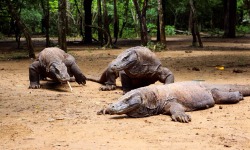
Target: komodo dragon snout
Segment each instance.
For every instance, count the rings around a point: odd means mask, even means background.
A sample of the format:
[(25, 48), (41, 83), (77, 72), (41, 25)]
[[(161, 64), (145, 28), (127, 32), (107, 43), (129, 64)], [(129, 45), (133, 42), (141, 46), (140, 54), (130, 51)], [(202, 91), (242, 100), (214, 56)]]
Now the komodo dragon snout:
[(68, 81), (70, 81), (70, 75), (68, 73), (66, 65), (64, 63), (56, 64), (54, 63), (50, 66), (49, 71), (49, 72), (53, 74), (58, 80), (59, 82), (64, 83)]
[(98, 112), (98, 114), (106, 114), (104, 113), (111, 114), (125, 114), (130, 112), (139, 108), (142, 102), (142, 98), (140, 94), (140, 93), (135, 92), (137, 93), (133, 93), (125, 95), (123, 95), (120, 99), (119, 97), (118, 102), (112, 104), (106, 109), (104, 109)]
[(123, 54), (121, 54), (114, 60), (113, 61), (111, 64), (111, 66), (110, 66), (112, 70), (116, 71), (120, 71), (131, 67), (131, 66), (137, 62), (138, 58), (138, 56), (136, 52), (134, 51), (126, 50), (128, 51), (124, 51)]

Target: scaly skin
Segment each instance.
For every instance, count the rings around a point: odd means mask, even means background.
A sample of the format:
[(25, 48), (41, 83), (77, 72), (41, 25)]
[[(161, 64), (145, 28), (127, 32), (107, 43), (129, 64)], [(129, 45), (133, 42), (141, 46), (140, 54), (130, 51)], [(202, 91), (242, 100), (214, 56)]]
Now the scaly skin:
[(110, 105), (108, 108), (100, 110), (97, 114), (125, 114), (131, 117), (145, 117), (153, 115), (162, 114), (166, 114), (171, 116), (172, 120), (180, 122), (187, 123), (191, 121), (191, 117), (187, 114), (185, 112), (193, 111), (197, 110), (206, 109), (212, 107), (216, 104), (232, 104), (237, 103), (241, 100), (243, 100), (243, 96), (250, 96), (250, 85), (223, 85), (209, 84), (201, 82), (193, 81), (188, 82), (184, 82), (174, 83), (166, 85), (157, 85), (144, 87), (133, 90), (127, 93), (117, 100), (118, 101)]
[(79, 84), (85, 84), (86, 82), (86, 77), (85, 77), (76, 63), (74, 57), (66, 53), (62, 50), (58, 48), (54, 47), (52, 48), (46, 48), (38, 54), (38, 59), (31, 64), (29, 68), (29, 74), (30, 84), (29, 88), (34, 89), (41, 88), (40, 81), (40, 80), (45, 79), (48, 77), (52, 79), (52, 80), (56, 82), (65, 83), (68, 81), (75, 81)]
[(88, 78), (88, 80), (100, 83), (105, 84), (99, 88), (103, 91), (116, 90), (116, 79), (120, 76), (121, 78), (122, 88), (125, 93), (133, 89), (140, 87), (146, 86), (155, 83), (157, 80), (165, 84), (174, 83), (174, 76), (172, 72), (167, 68), (162, 66), (160, 61), (155, 54), (145, 47), (137, 46), (138, 47), (133, 47), (126, 50), (119, 54), (116, 59), (111, 62), (105, 71), (101, 75), (100, 79), (94, 79)]

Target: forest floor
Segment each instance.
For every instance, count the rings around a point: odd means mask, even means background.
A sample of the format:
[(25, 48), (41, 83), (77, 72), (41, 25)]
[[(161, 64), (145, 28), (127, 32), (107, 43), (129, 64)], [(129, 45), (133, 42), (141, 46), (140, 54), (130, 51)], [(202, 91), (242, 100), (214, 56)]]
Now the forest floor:
[[(29, 83), (29, 79), (28, 68), (32, 61), (26, 57), (24, 50), (15, 50), (16, 44), (11, 40), (0, 41), (0, 131), (0, 150), (15, 149), (25, 149), (29, 150), (38, 149), (44, 150), (55, 149), (127, 149), (169, 149), (174, 150), (199, 149), (208, 150), (206, 149), (220, 150), (224, 149), (237, 150), (250, 149), (250, 97), (247, 97), (239, 103), (234, 105), (217, 105), (212, 108), (200, 111), (188, 112), (192, 118), (192, 122), (188, 123), (183, 123), (173, 122), (169, 116), (161, 115), (144, 118), (129, 118), (125, 116), (96, 115), (96, 112), (118, 99), (122, 95), (122, 91), (119, 89), (112, 91), (99, 91), (100, 84), (89, 81), (83, 86), (71, 82), (73, 90), (72, 93), (67, 85), (55, 86), (49, 82), (42, 81), (43, 89), (28, 89)], [(203, 38), (204, 45), (203, 49), (190, 47), (191, 40), (190, 36), (167, 37), (167, 51), (155, 52), (162, 62), (163, 66), (167, 67), (175, 74), (175, 82), (191, 80), (203, 80), (210, 83), (250, 84), (250, 37), (245, 37), (234, 39), (212, 38)], [(86, 76), (98, 77), (107, 66), (109, 62), (115, 58), (120, 53), (127, 48), (139, 45), (138, 41), (123, 40), (117, 42), (119, 49), (108, 49), (104, 50), (95, 48), (98, 46), (79, 46), (69, 45), (69, 53), (75, 56), (78, 64), (85, 75)], [(36, 54), (43, 49), (43, 41), (36, 39), (35, 41)], [(117, 84), (120, 85), (120, 80), (117, 78)], [(221, 65), (225, 69), (220, 69)], [(162, 84), (158, 82), (154, 84)]]

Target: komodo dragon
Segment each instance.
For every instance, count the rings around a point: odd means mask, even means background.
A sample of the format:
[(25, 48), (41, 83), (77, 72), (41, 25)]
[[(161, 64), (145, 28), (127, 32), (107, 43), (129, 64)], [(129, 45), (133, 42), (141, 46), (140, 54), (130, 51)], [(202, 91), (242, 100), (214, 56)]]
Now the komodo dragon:
[(184, 113), (186, 112), (198, 110), (205, 109), (212, 107), (216, 104), (222, 104), (237, 103), (241, 100), (243, 100), (243, 96), (250, 96), (250, 85), (239, 85), (221, 84), (223, 85), (215, 84), (210, 84), (202, 82), (194, 81), (188, 81), (186, 82), (182, 82), (174, 83), (166, 85), (156, 85), (138, 88), (127, 93), (117, 100), (119, 101), (114, 103), (109, 106), (109, 107), (98, 112), (97, 114), (125, 114), (131, 117), (145, 117), (160, 114), (164, 114), (171, 115), (172, 120), (187, 123), (191, 121), (191, 117), (187, 114)]
[(40, 82), (39, 84), (40, 79), (44, 79), (47, 77), (51, 78), (54, 81), (62, 83), (66, 83), (68, 81), (75, 81), (79, 84), (85, 84), (86, 82), (86, 78), (83, 74), (78, 66), (75, 61), (75, 58), (69, 54), (65, 53), (64, 51), (60, 49), (55, 47), (50, 47), (52, 48), (46, 48), (39, 53), (37, 60), (32, 63), (29, 68), (29, 76), (30, 84), (29, 88), (35, 89), (36, 88), (40, 88)]
[(165, 84), (174, 83), (174, 76), (172, 72), (167, 68), (162, 66), (160, 61), (155, 54), (145, 47), (137, 46), (138, 47), (133, 47), (126, 50), (119, 54), (116, 59), (111, 62), (98, 80), (89, 78), (86, 79), (88, 80), (104, 84), (104, 86), (100, 87), (100, 90), (105, 91), (112, 90), (116, 89), (116, 79), (120, 75), (122, 87), (124, 93), (133, 89), (149, 85), (159, 81)]

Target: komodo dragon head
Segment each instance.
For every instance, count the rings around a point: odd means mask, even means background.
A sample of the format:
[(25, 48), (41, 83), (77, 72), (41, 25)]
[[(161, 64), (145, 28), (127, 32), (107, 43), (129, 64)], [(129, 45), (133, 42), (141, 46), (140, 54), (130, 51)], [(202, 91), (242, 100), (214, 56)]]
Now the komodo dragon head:
[(130, 91), (118, 99), (118, 102), (116, 102), (110, 105), (107, 109), (107, 110), (109, 113), (110, 114), (126, 114), (132, 111), (137, 109), (141, 106), (142, 102), (142, 98), (140, 93), (136, 91)]
[(70, 81), (70, 77), (68, 73), (66, 65), (63, 63), (52, 63), (49, 68), (49, 72), (54, 76), (56, 77), (59, 82), (64, 83), (68, 81)]
[(111, 69), (115, 71), (118, 71), (126, 69), (130, 67), (137, 62), (138, 58), (138, 57), (137, 53), (133, 50), (127, 50), (125, 51), (119, 55), (118, 56), (115, 60), (112, 61), (111, 65)]

